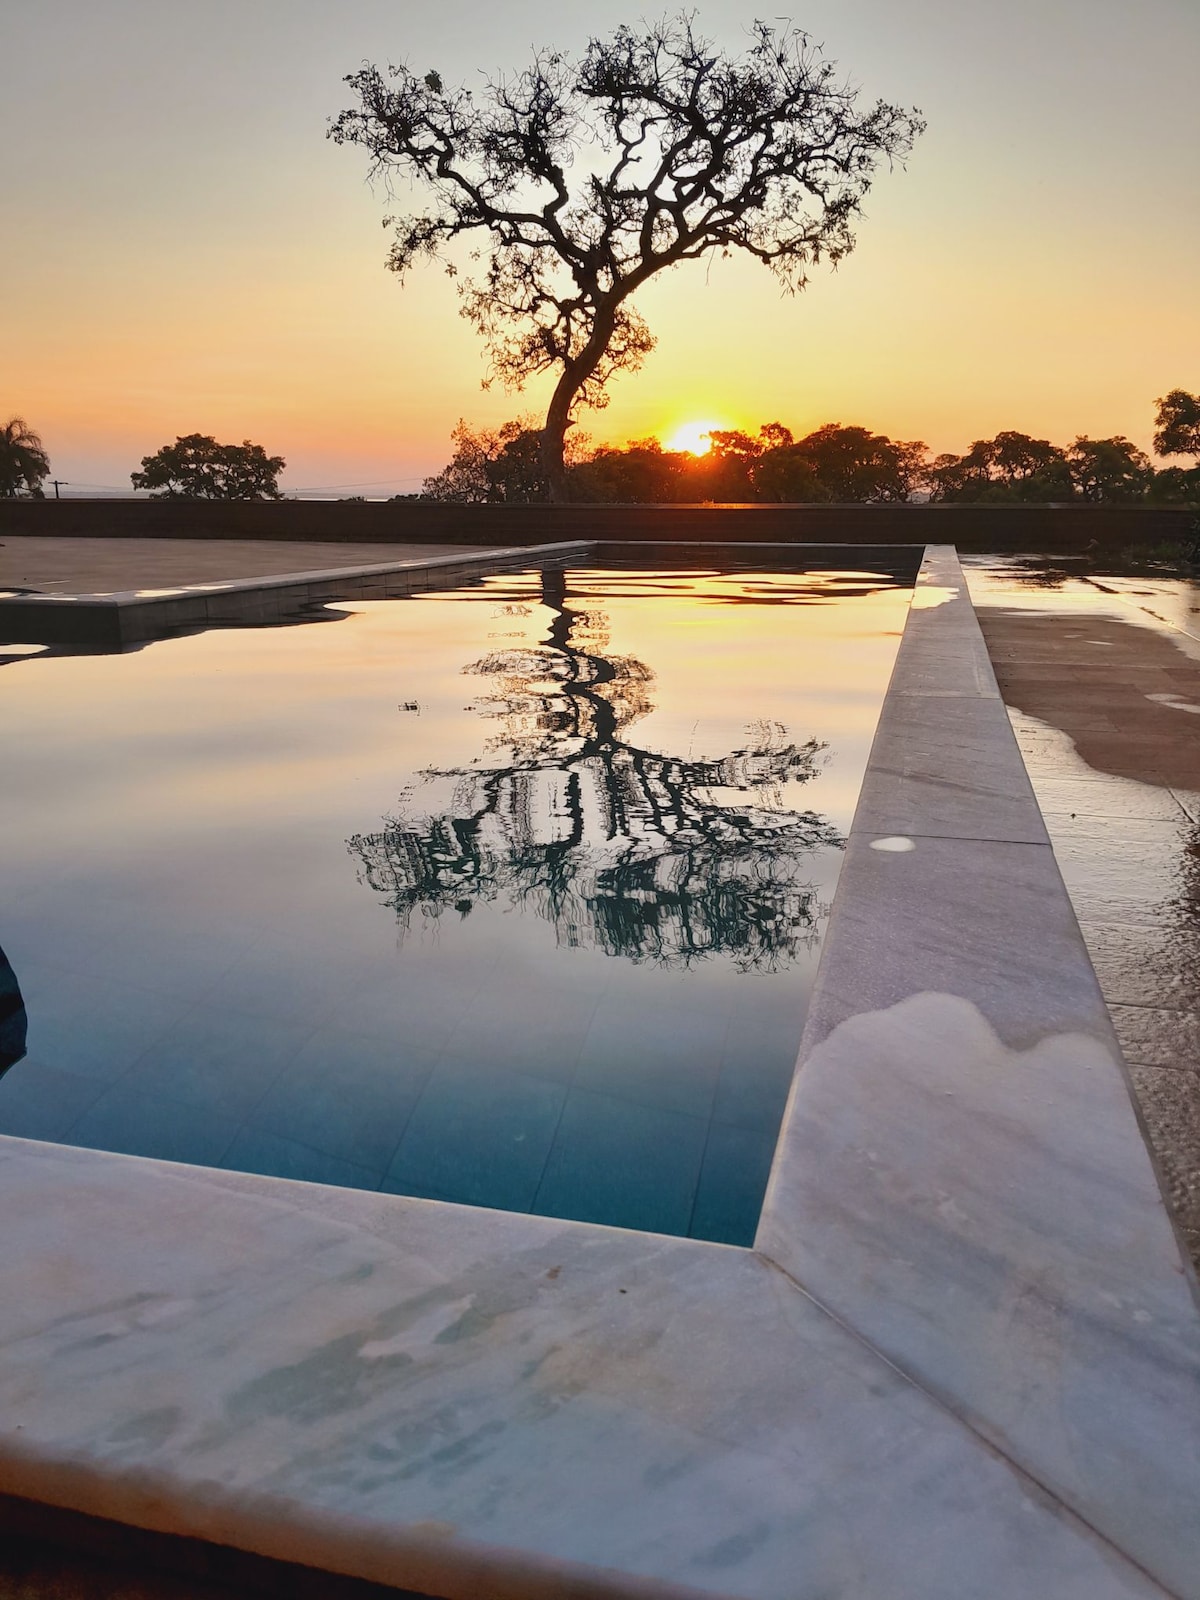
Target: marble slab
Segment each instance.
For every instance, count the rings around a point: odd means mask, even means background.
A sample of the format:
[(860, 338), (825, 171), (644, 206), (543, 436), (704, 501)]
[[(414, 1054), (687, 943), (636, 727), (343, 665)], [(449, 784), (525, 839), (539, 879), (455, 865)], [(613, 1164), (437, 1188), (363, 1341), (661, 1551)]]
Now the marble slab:
[(1163, 1592), (758, 1255), (698, 1242), (234, 1175), (6, 1139), (0, 1149), (5, 1295), (0, 1306), (0, 1490), (437, 1595), (523, 1600), (633, 1595), (916, 1600), (1108, 1600)]
[(889, 697), (911, 694), (935, 695), (939, 698), (978, 697), (1000, 700), (992, 666), (979, 628), (962, 626), (963, 608), (971, 605), (955, 552), (949, 547), (929, 546), (917, 578), (914, 600), (889, 687)]
[(1046, 844), (1047, 833), (1002, 700), (978, 695), (932, 696), (913, 690), (890, 696), (881, 714), (854, 821), (859, 830), (874, 833), (1003, 840)]
[[(755, 1251), (0, 1138), (0, 1492), (458, 1600), (703, 1595), (755, 1600), (1105, 1600), (1128, 1596), (1200, 1596), (1200, 1317), (1131, 1105), (1115, 1040), (1048, 843), (996, 834), (997, 813), (1032, 835), (1015, 745), (983, 737), (979, 771), (948, 810), (937, 774), (954, 771), (931, 737), (952, 701), (996, 699), (954, 551), (929, 550), (887, 705), (921, 759), (883, 833), (869, 825), (897, 795), (869, 782), (850, 840)], [(903, 766), (884, 734), (879, 764)]]

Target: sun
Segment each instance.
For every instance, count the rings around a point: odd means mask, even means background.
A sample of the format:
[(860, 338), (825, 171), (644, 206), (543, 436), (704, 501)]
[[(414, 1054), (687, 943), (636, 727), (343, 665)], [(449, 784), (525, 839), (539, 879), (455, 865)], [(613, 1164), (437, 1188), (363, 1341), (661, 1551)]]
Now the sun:
[(671, 452), (685, 452), (697, 456), (703, 456), (711, 451), (712, 443), (709, 435), (711, 431), (722, 427), (719, 422), (710, 419), (690, 421), (679, 425), (663, 442), (665, 449)]

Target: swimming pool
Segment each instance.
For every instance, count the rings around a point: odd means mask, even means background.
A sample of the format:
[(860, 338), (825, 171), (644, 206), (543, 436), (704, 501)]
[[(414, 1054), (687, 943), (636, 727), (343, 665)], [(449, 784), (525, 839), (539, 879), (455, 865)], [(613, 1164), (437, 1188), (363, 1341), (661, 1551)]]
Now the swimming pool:
[(847, 830), (909, 602), (911, 566), (785, 569), (745, 553), (660, 567), (596, 558), (495, 575), (405, 600), (352, 600), (276, 627), (212, 629), (113, 654), (3, 653), (0, 698), (12, 753), (0, 802), (7, 852), (0, 933), (29, 1012), (28, 1055), (0, 1079), (0, 1132), (160, 1158), (747, 1244), (754, 1233)]

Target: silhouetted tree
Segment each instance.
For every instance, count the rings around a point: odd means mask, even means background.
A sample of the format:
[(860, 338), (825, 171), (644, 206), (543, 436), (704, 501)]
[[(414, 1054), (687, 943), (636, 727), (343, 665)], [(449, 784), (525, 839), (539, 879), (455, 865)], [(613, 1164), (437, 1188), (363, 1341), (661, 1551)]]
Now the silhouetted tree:
[(1200, 462), (1200, 395), (1193, 395), (1181, 389), (1175, 389), (1156, 401), (1156, 430), (1153, 441), (1155, 451), (1159, 456), (1192, 455)]
[(1065, 454), (1073, 486), (1085, 501), (1103, 503), (1131, 503), (1144, 499), (1155, 475), (1148, 457), (1125, 436), (1101, 440), (1093, 440), (1081, 435)]
[(440, 473), (424, 480), (421, 497), (438, 501), (468, 503), (530, 503), (546, 500), (547, 494), (540, 453), (540, 432), (529, 418), (524, 418), (505, 423), (498, 430), (471, 430), (461, 418), (451, 435), (455, 450), (449, 465)]
[(262, 446), (245, 441), (240, 445), (219, 445), (213, 437), (196, 434), (178, 437), (173, 445), (165, 445), (153, 455), (142, 459), (142, 471), (130, 474), (134, 488), (165, 496), (230, 500), (283, 499), (276, 479), (287, 463), (282, 456), (267, 456)]
[(1075, 490), (1066, 453), (1049, 442), (1010, 430), (999, 433), (991, 440), (976, 440), (964, 456), (943, 455), (936, 458), (927, 474), (932, 499), (939, 502), (1029, 503), (1071, 500)]
[(548, 49), (512, 78), (489, 80), (480, 96), (446, 86), (439, 73), (367, 66), (347, 79), (359, 102), (332, 122), (331, 137), (366, 149), (373, 174), (413, 181), (430, 195), (430, 207), (398, 220), (388, 265), (399, 274), (463, 236), (488, 234), (482, 277), (463, 286), (463, 312), (491, 345), (492, 375), (515, 387), (542, 372), (557, 377), (540, 442), (545, 477), (553, 498), (567, 498), (562, 444), (579, 405), (603, 406), (611, 377), (639, 367), (653, 340), (630, 300), (651, 276), (712, 252), (746, 251), (772, 269), (790, 290), (801, 289), (814, 262), (840, 260), (854, 247), (853, 225), (879, 162), (904, 159), (924, 125), (916, 114), (881, 102), (865, 112), (802, 32), (757, 22), (749, 50), (733, 59), (696, 34), (687, 14), (592, 40), (578, 63)]
[(926, 446), (919, 442), (897, 442), (863, 428), (833, 423), (825, 425), (796, 442), (782, 442), (760, 454), (751, 473), (758, 498), (778, 502), (814, 502), (847, 503), (907, 501), (924, 480)]
[(1189, 469), (1170, 467), (1155, 471), (1149, 491), (1149, 498), (1156, 504), (1175, 506), (1200, 506), (1200, 467)]
[(739, 430), (717, 430), (710, 431), (709, 437), (711, 448), (703, 455), (693, 458), (685, 475), (695, 487), (687, 498), (699, 501), (729, 504), (752, 502), (758, 498), (752, 479), (753, 466), (764, 450), (763, 437), (755, 437)]
[(813, 937), (819, 906), (805, 866), (812, 850), (844, 843), (834, 826), (814, 812), (790, 812), (782, 804), (783, 784), (815, 776), (824, 747), (815, 739), (796, 745), (779, 724), (752, 724), (745, 745), (714, 761), (671, 757), (641, 748), (626, 736), (631, 725), (651, 709), (652, 674), (638, 659), (609, 654), (603, 616), (567, 606), (563, 572), (543, 573), (543, 600), (554, 617), (541, 645), (495, 652), (463, 670), (494, 681), (494, 691), (479, 698), (476, 708), (501, 723), (501, 732), (488, 742), (488, 764), (423, 774), (426, 782), (452, 784), (451, 804), (421, 815), (411, 801), (378, 832), (349, 840), (365, 883), (388, 898), (404, 928), (416, 908), (433, 917), (504, 897), (548, 919), (567, 946), (597, 945), (612, 956), (681, 965), (721, 952), (746, 971), (784, 966)]
[(589, 503), (645, 504), (677, 502), (691, 498), (687, 486), (687, 474), (693, 459), (685, 452), (666, 451), (656, 438), (628, 442), (624, 447), (600, 446), (585, 459), (571, 467), (569, 474), (569, 496), (572, 500)]
[(0, 428), (0, 498), (14, 498), (23, 494), (41, 498), (41, 483), (50, 473), (50, 462), (39, 435), (20, 417), (13, 417)]

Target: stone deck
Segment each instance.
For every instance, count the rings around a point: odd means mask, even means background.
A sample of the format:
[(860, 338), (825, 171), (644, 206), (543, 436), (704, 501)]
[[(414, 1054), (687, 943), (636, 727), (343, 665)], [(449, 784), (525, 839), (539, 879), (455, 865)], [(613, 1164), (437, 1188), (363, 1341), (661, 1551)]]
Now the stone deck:
[(1152, 582), (1104, 579), (1068, 582), (1058, 590), (1031, 588), (1028, 574), (999, 562), (971, 565), (982, 629), (1051, 838), (1129, 1068), (1138, 1104), (1175, 1214), (1195, 1264), (1200, 1268), (1200, 721), (1200, 628), (1188, 606), (1189, 586), (1176, 582), (1163, 597)]
[(259, 578), (289, 573), (413, 561), (445, 554), (472, 554), (486, 547), (472, 545), (349, 543), (311, 541), (114, 538), (110, 537), (47, 537), (24, 535), (0, 540), (0, 589), (15, 588), (46, 594), (109, 594)]

